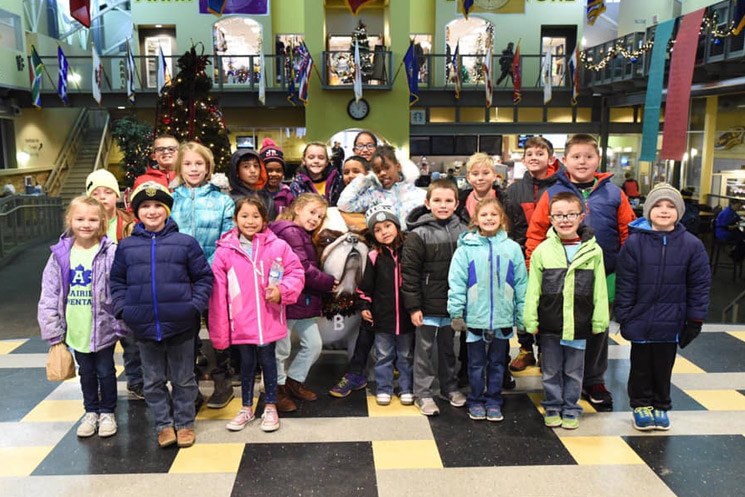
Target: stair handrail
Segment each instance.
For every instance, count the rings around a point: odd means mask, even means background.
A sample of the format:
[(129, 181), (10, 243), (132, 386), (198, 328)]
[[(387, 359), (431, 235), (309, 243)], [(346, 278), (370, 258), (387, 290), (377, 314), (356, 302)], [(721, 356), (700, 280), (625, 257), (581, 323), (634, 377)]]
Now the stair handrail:
[(82, 108), (75, 121), (56, 159), (52, 170), (44, 185), (44, 191), (51, 195), (56, 194), (61, 185), (63, 175), (62, 173), (69, 169), (71, 163), (76, 157), (85, 130), (88, 124), (88, 109)]
[(736, 323), (738, 318), (739, 306), (739, 302), (745, 298), (745, 290), (736, 297), (723, 309), (722, 314), (722, 322), (726, 324), (726, 315), (728, 311), (732, 310), (732, 323)]
[(112, 140), (111, 133), (109, 132), (110, 118), (109, 114), (107, 112), (105, 119), (101, 137), (93, 169), (94, 171), (105, 166), (101, 162), (108, 156)]

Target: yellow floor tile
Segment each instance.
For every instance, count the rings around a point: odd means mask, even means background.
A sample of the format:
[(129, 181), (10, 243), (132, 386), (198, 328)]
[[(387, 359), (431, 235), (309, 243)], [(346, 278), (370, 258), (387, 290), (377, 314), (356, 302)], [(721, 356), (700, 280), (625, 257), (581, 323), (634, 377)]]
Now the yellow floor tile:
[(434, 440), (399, 440), (395, 441), (372, 441), (375, 470), (398, 469), (421, 469), (425, 468), (442, 469), (443, 467), (437, 446)]
[[(197, 412), (196, 420), (231, 420), (239, 412), (242, 407), (242, 401), (240, 395), (236, 395), (234, 399), (229, 402), (229, 404), (221, 409), (211, 409), (206, 406), (206, 401), (198, 413)], [(258, 402), (258, 397), (254, 397), (252, 406), (255, 412)]]
[(541, 377), (541, 371), (539, 367), (535, 366), (528, 366), (525, 370), (517, 372), (511, 370), (511, 374), (515, 377), (523, 377), (536, 376)]
[(676, 358), (672, 373), (675, 374), (704, 374), (707, 372), (702, 369), (687, 359), (679, 355)]
[(52, 450), (54, 446), (35, 446), (33, 447), (4, 447), (0, 448), (0, 477), (24, 477), (29, 476), (42, 461)]
[(630, 345), (630, 343), (628, 340), (624, 339), (620, 333), (611, 333), (608, 337), (619, 345)]
[(20, 346), (24, 344), (27, 340), (2, 340), (0, 343), (0, 355), (6, 354), (10, 353)]
[(82, 400), (44, 400), (38, 404), (20, 421), (25, 422), (54, 422), (77, 421), (84, 415), (84, 408)]
[(730, 331), (732, 332), (727, 332), (731, 335), (736, 338), (740, 339), (741, 341), (745, 341), (745, 331)]
[(643, 460), (631, 449), (621, 437), (613, 436), (594, 436), (590, 437), (560, 437), (561, 441), (579, 465), (630, 464), (644, 464)]
[(692, 397), (696, 401), (703, 405), (707, 410), (716, 411), (745, 411), (745, 396), (735, 390), (685, 390), (685, 393)]
[[(530, 399), (542, 415), (546, 413), (541, 403), (544, 397), (542, 392), (532, 392), (527, 394)], [(591, 413), (597, 413), (596, 409), (593, 407), (591, 403), (583, 399), (580, 399), (579, 405), (583, 408), (583, 412), (586, 414)]]
[(239, 443), (223, 443), (213, 444), (201, 443), (198, 442), (190, 448), (180, 449), (168, 473), (236, 473), (238, 470), (245, 446), (247, 445)]
[(387, 406), (380, 406), (376, 403), (374, 395), (368, 395), (367, 397), (368, 417), (375, 417), (408, 416), (421, 416), (418, 409), (415, 405), (405, 406), (401, 404), (399, 398), (395, 395), (392, 396), (391, 404)]

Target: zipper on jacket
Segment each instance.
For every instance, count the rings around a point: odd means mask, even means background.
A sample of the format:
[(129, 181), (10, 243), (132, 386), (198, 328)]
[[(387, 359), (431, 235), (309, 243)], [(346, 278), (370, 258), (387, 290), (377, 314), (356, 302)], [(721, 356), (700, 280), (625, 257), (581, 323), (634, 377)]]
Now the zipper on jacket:
[(95, 340), (97, 333), (96, 320), (95, 291), (95, 270), (96, 262), (103, 248), (103, 244), (101, 244), (98, 251), (95, 255), (92, 262), (91, 267), (92, 278), (91, 281), (91, 300), (92, 322), (92, 332), (91, 341), (89, 345), (90, 352), (95, 352), (93, 344), (95, 344)]
[(494, 288), (493, 281), (494, 274), (493, 267), (493, 252), (492, 241), (488, 239), (489, 243), (489, 263), (490, 269), (489, 273), (490, 277), (490, 319), (489, 330), (494, 330), (493, 323), (494, 297), (493, 292)]
[(151, 239), (152, 239), (151, 248), (151, 286), (153, 298), (154, 311), (156, 331), (156, 337), (157, 341), (161, 341), (162, 337), (160, 324), (158, 310), (158, 305), (156, 287), (156, 273), (155, 269), (156, 251), (156, 238), (155, 234), (152, 234)]
[[(257, 321), (259, 340), (259, 344), (262, 345), (264, 344), (263, 335), (263, 329), (261, 315), (261, 303), (259, 295), (259, 291), (258, 278), (256, 271), (254, 269), (253, 274), (254, 274), (255, 292), (256, 307)], [(259, 261), (261, 266), (262, 280), (264, 273), (264, 268), (263, 261)], [(257, 247), (256, 248), (256, 257), (258, 260), (258, 250), (259, 242), (260, 241), (256, 240)]]
[(400, 335), (400, 323), (399, 288), (399, 264), (398, 259), (394, 251), (391, 249), (391, 255), (393, 259), (394, 263), (394, 283), (395, 305), (396, 331), (396, 336)]
[(667, 235), (663, 235), (662, 240), (662, 261), (657, 283), (655, 294), (655, 302), (659, 300), (659, 295), (662, 284), (662, 278), (666, 268), (666, 255)]

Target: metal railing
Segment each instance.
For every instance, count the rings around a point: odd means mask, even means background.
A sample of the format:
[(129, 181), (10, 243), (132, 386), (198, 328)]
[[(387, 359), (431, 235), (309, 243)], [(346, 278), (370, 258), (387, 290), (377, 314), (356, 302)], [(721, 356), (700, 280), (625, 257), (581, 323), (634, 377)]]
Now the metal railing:
[(732, 320), (728, 322), (736, 323), (738, 322), (738, 316), (739, 312), (740, 302), (745, 299), (745, 290), (736, 297), (723, 309), (722, 314), (722, 323), (728, 323), (726, 317), (728, 312), (732, 312)]
[(61, 199), (56, 197), (21, 195), (13, 195), (9, 197), (0, 198), (0, 265), (4, 264), (11, 257), (23, 249), (40, 241), (57, 236), (62, 232), (62, 210)]
[(51, 172), (44, 185), (44, 191), (54, 194), (59, 190), (66, 173), (74, 163), (83, 139), (84, 131), (88, 123), (87, 114), (87, 109), (83, 108), (80, 112), (62, 147)]

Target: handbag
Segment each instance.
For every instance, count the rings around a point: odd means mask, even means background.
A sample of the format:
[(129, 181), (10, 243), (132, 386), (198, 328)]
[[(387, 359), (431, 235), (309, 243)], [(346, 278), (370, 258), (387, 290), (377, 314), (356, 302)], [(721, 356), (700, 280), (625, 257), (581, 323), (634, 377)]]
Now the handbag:
[(49, 350), (46, 365), (47, 379), (50, 381), (64, 381), (75, 377), (76, 376), (74, 359), (64, 342), (60, 342), (51, 346)]

